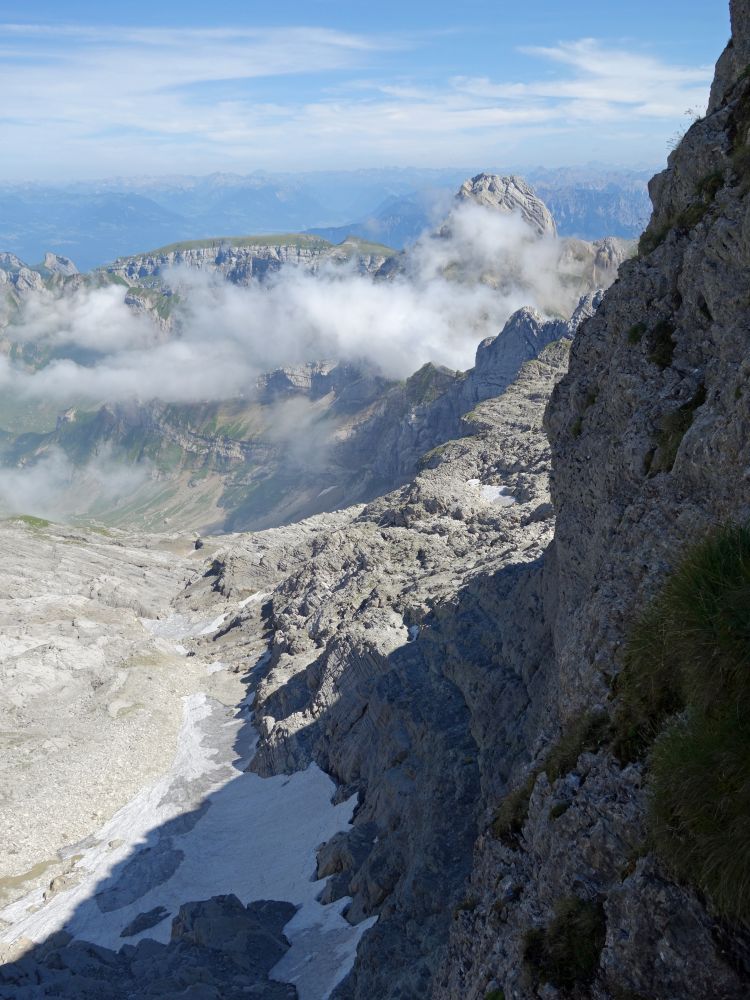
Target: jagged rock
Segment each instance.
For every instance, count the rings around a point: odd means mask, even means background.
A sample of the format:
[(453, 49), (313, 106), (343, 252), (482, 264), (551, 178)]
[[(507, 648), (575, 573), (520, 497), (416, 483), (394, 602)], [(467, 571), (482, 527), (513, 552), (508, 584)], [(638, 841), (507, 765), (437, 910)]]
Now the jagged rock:
[(78, 270), (75, 264), (67, 257), (48, 252), (44, 255), (42, 267), (52, 274), (59, 274), (66, 277), (78, 274)]
[(9, 272), (16, 272), (26, 265), (14, 254), (6, 252), (0, 252), (0, 271)]
[(482, 173), (464, 182), (457, 195), (457, 202), (469, 201), (494, 210), (510, 213), (518, 213), (531, 228), (540, 236), (556, 236), (556, 228), (554, 219), (544, 203), (524, 180), (517, 176), (504, 177), (497, 175)]
[(294, 913), (294, 907), (281, 902), (259, 901), (245, 907), (232, 895), (184, 904), (173, 921), (171, 942), (165, 945), (147, 938), (116, 953), (83, 941), (71, 941), (68, 934), (56, 935), (34, 954), (12, 959), (0, 969), (0, 994), (4, 1000), (35, 1000), (40, 996), (53, 996), (73, 1000), (96, 1000), (104, 995), (110, 1000), (130, 1000), (134, 997), (156, 997), (168, 1000), (244, 1000), (248, 995), (263, 1000), (296, 1000), (295, 987), (268, 979), (268, 972), (289, 947), (281, 929)]
[[(610, 706), (629, 628), (687, 545), (718, 523), (750, 519), (750, 427), (747, 404), (750, 254), (746, 222), (748, 189), (731, 151), (750, 91), (745, 69), (750, 49), (750, 4), (732, 2), (733, 42), (720, 60), (709, 115), (694, 124), (650, 187), (655, 210), (636, 259), (625, 262), (594, 316), (583, 323), (572, 347), (570, 370), (553, 391), (546, 418), (552, 449), (552, 494), (557, 516), (555, 536), (539, 575), (535, 622), (551, 644), (542, 682), (532, 701), (536, 717), (527, 730), (527, 752), (540, 769), (550, 746), (584, 715)], [(581, 994), (606, 1000), (626, 996), (681, 1000), (711, 996), (740, 1000), (749, 989), (746, 930), (726, 927), (697, 895), (673, 882), (648, 849), (641, 765), (619, 766), (603, 751), (585, 754), (553, 786), (541, 773), (528, 797), (528, 816), (518, 837), (507, 844), (486, 833), (477, 840), (470, 893), (476, 904), (455, 922), (435, 1000), (483, 997), (492, 981), (507, 997), (559, 996), (559, 991), (535, 981), (533, 965), (525, 961), (527, 932), (550, 925), (558, 902), (574, 897), (601, 905), (606, 935), (603, 952)], [(521, 787), (531, 768), (519, 758), (505, 790)], [(689, 417), (667, 441), (668, 418), (682, 409)], [(503, 797), (487, 796), (487, 826)], [(519, 613), (517, 627), (524, 630), (533, 620)], [(511, 884), (516, 901), (506, 898)]]

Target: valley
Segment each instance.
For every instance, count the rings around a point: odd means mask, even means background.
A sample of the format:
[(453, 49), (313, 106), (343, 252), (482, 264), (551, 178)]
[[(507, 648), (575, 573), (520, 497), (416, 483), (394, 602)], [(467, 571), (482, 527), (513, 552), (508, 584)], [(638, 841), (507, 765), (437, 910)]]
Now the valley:
[[(749, 728), (750, 487), (750, 1), (730, 0), (732, 38), (717, 62), (708, 103), (675, 140), (665, 168), (649, 181), (651, 216), (642, 232), (642, 171), (586, 167), (458, 176), (449, 169), (170, 178), (102, 183), (96, 197), (138, 198), (141, 210), (216, 222), (206, 238), (179, 229), (103, 261), (95, 241), (81, 272), (56, 243), (30, 267), (9, 241), (0, 263), (0, 745), (0, 1000), (599, 1000), (745, 1000), (750, 992)], [(606, 130), (654, 119), (703, 80), (704, 71), (658, 62), (651, 49), (627, 53), (587, 39), (516, 52), (575, 67), (575, 78), (504, 86), (482, 77), (452, 79), (452, 109), (494, 100), (505, 117), (529, 99), (551, 135), (571, 129), (568, 104)], [(244, 226), (275, 201), (277, 225)], [(432, 103), (401, 81), (400, 99)], [(332, 40), (322, 28), (314, 38), (328, 60)], [(362, 41), (340, 33), (334, 45), (345, 52)]]

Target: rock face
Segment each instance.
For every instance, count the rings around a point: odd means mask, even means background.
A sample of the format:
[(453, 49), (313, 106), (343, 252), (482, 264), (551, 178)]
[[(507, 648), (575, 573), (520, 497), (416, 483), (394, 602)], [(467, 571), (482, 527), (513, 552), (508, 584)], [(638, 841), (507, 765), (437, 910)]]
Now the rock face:
[(260, 901), (243, 906), (236, 896), (227, 895), (184, 904), (172, 924), (171, 941), (165, 945), (148, 939), (123, 947), (118, 953), (80, 941), (72, 941), (64, 930), (51, 938), (36, 954), (6, 964), (0, 973), (0, 985), (7, 1000), (34, 1000), (41, 995), (83, 1000), (98, 1000), (104, 995), (110, 1000), (128, 1000), (135, 996), (176, 1000), (187, 997), (193, 1000), (244, 1000), (248, 995), (263, 1000), (295, 1000), (297, 992), (293, 986), (268, 980), (269, 971), (290, 947), (281, 930), (296, 911), (289, 903)]
[[(547, 346), (538, 359), (527, 363), (503, 396), (478, 405), (473, 415), (474, 435), (447, 444), (411, 484), (370, 504), (340, 513), (336, 530), (313, 531), (318, 519), (274, 530), (233, 540), (215, 557), (216, 587), (229, 596), (277, 584), (265, 609), (271, 654), (258, 686), (255, 711), (261, 737), (253, 768), (265, 775), (301, 770), (313, 759), (338, 780), (342, 798), (358, 791), (360, 801), (351, 835), (334, 838), (320, 853), (318, 875), (333, 875), (325, 899), (351, 895), (346, 917), (354, 922), (379, 913), (377, 925), (363, 938), (355, 970), (337, 994), (344, 997), (432, 995), (432, 979), (455, 908), (460, 906), (482, 807), (482, 774), (496, 790), (503, 786), (507, 755), (521, 752), (523, 724), (508, 723), (498, 744), (495, 717), (500, 705), (513, 706), (519, 719), (538, 682), (537, 653), (511, 672), (499, 668), (503, 646), (496, 623), (520, 612), (507, 602), (520, 577), (534, 578), (552, 527), (547, 481), (547, 445), (541, 426), (544, 399), (566, 364), (568, 345), (565, 340)], [(246, 627), (240, 615), (228, 627), (239, 643)]]
[(750, 314), (746, 293), (750, 277), (747, 165), (750, 84), (744, 71), (750, 50), (750, 6), (738, 0), (732, 4), (733, 40), (719, 63), (708, 116), (694, 124), (650, 187), (655, 210), (636, 259), (625, 263), (594, 317), (583, 324), (572, 349), (570, 369), (554, 390), (545, 419), (552, 444), (552, 494), (557, 516), (554, 542), (546, 554), (539, 593), (551, 645), (536, 703), (537, 720), (522, 759), (512, 768), (508, 789), (517, 789), (529, 808), (516, 833), (504, 840), (494, 837), (488, 825), (501, 801), (489, 799), (484, 831), (477, 841), (469, 896), (474, 906), (457, 917), (435, 998), (480, 998), (497, 989), (507, 997), (560, 996), (560, 991), (541, 982), (528, 949), (572, 897), (595, 915), (601, 938), (588, 980), (575, 995), (601, 997), (742, 998), (750, 988), (746, 931), (726, 926), (690, 888), (676, 884), (645, 844), (646, 799), (642, 764), (622, 765), (596, 743), (551, 778), (540, 765), (549, 748), (587, 713), (612, 711), (612, 683), (622, 665), (621, 650), (632, 623), (689, 543), (724, 521), (746, 522), (750, 514), (750, 431), (747, 402)]
[(540, 236), (555, 236), (557, 231), (554, 220), (547, 207), (523, 179), (516, 176), (505, 177), (482, 173), (464, 182), (457, 194), (457, 202), (470, 201), (482, 206), (503, 212), (520, 214), (526, 223)]
[(48, 252), (44, 255), (42, 267), (52, 274), (59, 274), (66, 277), (78, 274), (78, 270), (75, 264), (67, 257)]
[(318, 237), (300, 234), (292, 237), (249, 237), (246, 246), (239, 240), (226, 241), (218, 240), (207, 241), (205, 246), (192, 244), (178, 245), (154, 252), (120, 259), (106, 268), (106, 272), (131, 284), (136, 284), (153, 279), (164, 279), (172, 268), (186, 268), (219, 275), (234, 284), (243, 285), (265, 278), (286, 266), (293, 265), (314, 271), (326, 263), (344, 263), (352, 261), (359, 272), (376, 275), (397, 252), (352, 238), (336, 246)]

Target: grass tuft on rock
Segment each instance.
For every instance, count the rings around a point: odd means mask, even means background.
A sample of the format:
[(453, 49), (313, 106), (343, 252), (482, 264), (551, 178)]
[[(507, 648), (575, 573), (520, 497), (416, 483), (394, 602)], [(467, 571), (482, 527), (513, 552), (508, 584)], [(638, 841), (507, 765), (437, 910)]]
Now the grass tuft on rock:
[(21, 514), (12, 518), (12, 520), (18, 521), (30, 528), (40, 530), (48, 527), (52, 524), (50, 521), (44, 518), (27, 514)]
[(523, 784), (506, 795), (501, 802), (490, 828), (494, 837), (509, 846), (513, 847), (517, 846), (521, 835), (522, 829), (528, 815), (530, 797), (539, 772), (534, 770)]
[(639, 322), (632, 325), (628, 330), (626, 336), (629, 343), (634, 345), (639, 343), (647, 330), (646, 324), (642, 322)]
[(676, 344), (673, 338), (675, 327), (671, 320), (665, 319), (657, 323), (655, 327), (650, 331), (648, 342), (649, 350), (648, 359), (663, 370), (671, 365)]
[(607, 743), (610, 736), (608, 716), (603, 711), (585, 714), (571, 722), (558, 741), (547, 754), (543, 763), (531, 772), (524, 783), (512, 791), (502, 800), (490, 828), (493, 835), (510, 847), (518, 846), (522, 829), (528, 815), (530, 797), (537, 779), (542, 772), (546, 772), (549, 781), (553, 782), (574, 769), (581, 754), (585, 752), (595, 752)]
[(657, 438), (657, 447), (649, 469), (651, 476), (661, 471), (670, 472), (674, 465), (680, 445), (685, 435), (692, 425), (696, 411), (706, 401), (706, 393), (705, 386), (701, 384), (691, 399), (677, 409), (663, 416), (660, 423)]
[(676, 875), (708, 895), (723, 916), (750, 923), (750, 852), (739, 845), (750, 844), (750, 527), (730, 525), (717, 530), (689, 552), (632, 630), (617, 688), (620, 704), (614, 718), (614, 749), (623, 760), (634, 759), (650, 749), (650, 826), (656, 850)]
[(542, 983), (549, 983), (560, 989), (567, 989), (590, 982), (596, 973), (605, 939), (606, 924), (603, 906), (599, 900), (585, 900), (572, 896), (560, 900), (556, 903), (553, 919), (546, 928), (533, 928), (527, 932), (524, 941), (524, 963)]
[(651, 758), (650, 828), (654, 847), (675, 875), (705, 893), (724, 916), (750, 924), (750, 757), (750, 721), (737, 710), (727, 707), (707, 714), (692, 710), (674, 724), (656, 741)]

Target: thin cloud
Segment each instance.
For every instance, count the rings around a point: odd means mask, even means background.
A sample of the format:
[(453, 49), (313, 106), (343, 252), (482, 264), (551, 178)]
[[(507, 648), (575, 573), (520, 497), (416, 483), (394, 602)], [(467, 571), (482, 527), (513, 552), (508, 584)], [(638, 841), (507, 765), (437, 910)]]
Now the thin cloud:
[[(523, 50), (529, 61), (526, 80), (459, 76), (437, 85), (373, 70), (390, 52), (427, 45), (427, 38), (357, 34), (312, 27), (273, 29), (115, 29), (0, 25), (0, 87), (7, 98), (0, 126), (6, 174), (26, 178), (45, 164), (53, 177), (135, 172), (174, 172), (175, 156), (188, 173), (215, 169), (294, 168), (302, 148), (309, 167), (345, 167), (452, 162), (459, 147), (464, 160), (490, 162), (522, 148), (529, 159), (573, 141), (559, 137), (576, 130), (578, 142), (570, 146), (586, 159), (606, 153), (622, 162), (659, 156), (686, 109), (705, 106), (711, 77), (711, 68), (671, 65), (650, 54), (606, 45), (591, 38)], [(297, 74), (307, 75), (300, 92), (289, 82)], [(279, 81), (277, 93), (268, 89), (269, 81)], [(611, 125), (605, 141), (598, 130)]]

